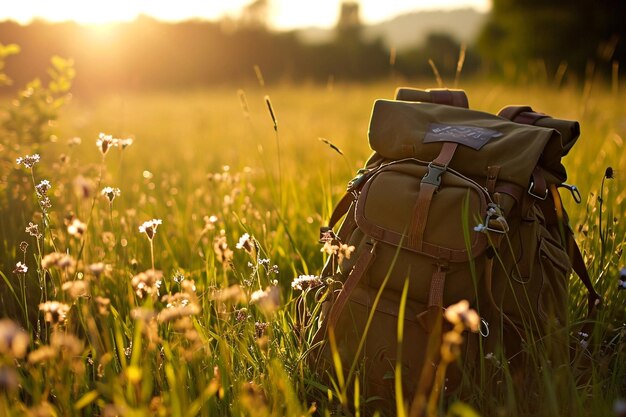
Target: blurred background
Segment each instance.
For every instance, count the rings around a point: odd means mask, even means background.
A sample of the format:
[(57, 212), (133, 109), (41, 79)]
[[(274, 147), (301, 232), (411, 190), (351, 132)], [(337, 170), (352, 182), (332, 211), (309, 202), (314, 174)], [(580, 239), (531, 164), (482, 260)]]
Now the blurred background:
[(93, 2), (28, 0), (5, 5), (0, 12), (0, 44), (20, 44), (21, 52), (7, 61), (6, 70), (16, 88), (45, 72), (53, 55), (73, 59), (77, 75), (73, 88), (74, 94), (88, 96), (109, 91), (186, 89), (226, 84), (257, 83), (260, 73), (265, 81), (318, 84), (351, 81), (433, 79), (433, 64), (444, 80), (454, 79), (460, 57), (463, 63), (462, 75), (465, 79), (494, 77), (517, 82), (579, 83), (591, 77), (609, 80), (617, 77), (626, 57), (626, 2), (619, 0), (451, 0), (434, 2), (424, 1), (331, 1), (242, 0), (204, 2), (178, 1)]

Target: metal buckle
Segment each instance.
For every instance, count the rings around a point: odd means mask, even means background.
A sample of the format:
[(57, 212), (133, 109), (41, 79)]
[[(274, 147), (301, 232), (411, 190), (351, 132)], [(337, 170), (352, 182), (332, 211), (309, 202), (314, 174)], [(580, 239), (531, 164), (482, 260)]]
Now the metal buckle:
[(443, 165), (443, 166), (433, 164), (431, 161), (428, 166), (427, 171), (423, 178), (422, 177), (421, 183), (425, 183), (428, 184), (433, 185), (438, 188), (441, 183), (441, 175), (447, 170), (447, 166)]
[(534, 185), (534, 181), (531, 181), (530, 184), (528, 191), (528, 194), (540, 200), (546, 200), (546, 199), (548, 195), (548, 190), (547, 188), (544, 196), (540, 196), (534, 193), (533, 190), (535, 183)]

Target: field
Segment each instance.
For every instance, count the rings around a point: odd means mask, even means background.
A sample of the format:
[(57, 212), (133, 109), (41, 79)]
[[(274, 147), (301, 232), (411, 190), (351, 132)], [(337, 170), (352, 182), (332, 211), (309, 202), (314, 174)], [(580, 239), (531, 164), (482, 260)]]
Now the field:
[[(370, 154), (366, 133), (373, 100), (392, 97), (396, 86), (407, 82), (391, 81), (369, 85), (348, 84), (223, 87), (200, 91), (109, 94), (90, 99), (75, 97), (62, 107), (57, 121), (46, 126), (55, 136), (18, 140), (5, 125), (0, 224), (2, 251), (2, 315), (26, 326), (23, 333), (6, 321), (0, 321), (0, 391), (0, 416), (104, 416), (329, 415), (343, 395), (334, 388), (325, 388), (307, 368), (306, 355), (312, 332), (298, 323), (299, 299), (313, 309), (313, 294), (291, 288), (296, 276), (319, 274), (324, 260), (318, 236), (346, 185)], [(465, 401), (480, 415), (529, 415), (529, 401), (540, 403), (539, 415), (612, 416), (626, 388), (624, 294), (617, 291), (625, 234), (626, 190), (621, 177), (626, 166), (623, 140), (626, 136), (626, 95), (600, 84), (555, 88), (545, 83), (517, 86), (494, 82), (463, 83), (472, 108), (495, 113), (506, 104), (528, 104), (539, 111), (581, 122), (582, 137), (564, 162), (569, 174), (568, 183), (577, 185), (583, 197), (579, 206), (564, 192), (564, 201), (596, 287), (605, 300), (591, 339), (586, 379), (572, 370), (565, 377), (536, 370), (542, 389), (538, 398), (516, 397), (505, 389), (496, 396), (478, 387)], [(568, 304), (574, 322), (584, 319), (586, 293), (576, 278), (572, 276)], [(116, 138), (134, 138), (129, 147), (96, 145), (101, 132)], [(41, 159), (31, 167), (15, 164), (15, 158), (38, 153)], [(452, 400), (451, 414), (473, 416), (475, 412)], [(48, 179), (52, 188), (37, 195), (35, 186)], [(408, 83), (421, 88), (434, 86), (428, 81)], [(266, 95), (271, 101), (274, 121), (269, 113)], [(39, 228), (25, 232), (30, 221)], [(3, 100), (2, 112), (12, 105)]]

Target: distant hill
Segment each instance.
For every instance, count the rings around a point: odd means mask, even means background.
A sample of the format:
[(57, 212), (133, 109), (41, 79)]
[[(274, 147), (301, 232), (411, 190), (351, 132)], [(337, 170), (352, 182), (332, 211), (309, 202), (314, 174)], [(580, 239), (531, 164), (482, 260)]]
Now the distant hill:
[[(363, 30), (364, 36), (369, 39), (382, 38), (387, 47), (393, 46), (399, 51), (421, 44), (430, 32), (448, 33), (457, 41), (471, 44), (476, 38), (482, 26), (486, 20), (487, 15), (470, 8), (445, 11), (423, 11), (404, 14), (377, 24), (365, 26)], [(303, 41), (314, 43), (322, 43), (332, 40), (334, 33), (334, 29), (323, 29), (311, 27), (299, 30), (298, 35)]]

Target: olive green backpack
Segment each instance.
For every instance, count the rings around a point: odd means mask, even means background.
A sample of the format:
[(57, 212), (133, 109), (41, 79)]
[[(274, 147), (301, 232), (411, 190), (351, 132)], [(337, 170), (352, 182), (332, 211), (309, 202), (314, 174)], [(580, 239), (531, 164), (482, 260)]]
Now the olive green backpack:
[[(479, 333), (465, 332), (461, 359), (448, 368), (445, 390), (453, 391), (460, 383), (462, 373), (476, 365), (479, 353), (498, 352), (504, 358), (523, 358), (522, 350), (529, 342), (539, 340), (559, 358), (567, 358), (569, 337), (567, 312), (568, 280), (573, 268), (589, 291), (589, 315), (593, 313), (601, 297), (594, 291), (562, 205), (558, 189), (565, 186), (578, 202), (581, 198), (576, 188), (565, 184), (566, 170), (560, 161), (580, 136), (578, 122), (555, 119), (520, 106), (505, 108), (497, 115), (468, 109), (468, 99), (462, 90), (422, 90), (399, 88), (395, 100), (376, 100), (373, 106), (368, 135), (374, 153), (352, 181), (322, 231), (322, 241), (336, 247), (354, 246), (354, 252), (345, 256), (330, 255), (321, 275), (329, 284), (324, 296), (311, 358), (321, 376), (335, 376), (339, 357), (345, 384), (353, 384), (358, 377), (361, 395), (370, 399), (373, 409), (395, 410), (396, 387), (402, 387), (403, 397), (410, 403), (416, 393), (432, 384), (439, 361), (439, 347), (445, 326), (442, 314), (448, 306), (465, 299), (480, 315)], [(398, 344), (398, 317), (402, 317), (402, 345)], [(333, 230), (343, 217), (340, 228)]]

